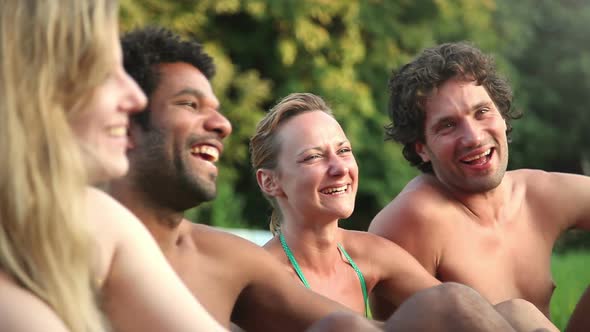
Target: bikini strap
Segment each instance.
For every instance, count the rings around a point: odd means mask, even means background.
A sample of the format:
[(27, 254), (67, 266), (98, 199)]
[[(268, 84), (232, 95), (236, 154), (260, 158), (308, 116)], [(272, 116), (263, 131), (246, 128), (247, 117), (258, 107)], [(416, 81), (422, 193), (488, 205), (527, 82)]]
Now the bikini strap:
[(360, 282), (364, 300), (365, 306), (365, 316), (369, 318), (369, 311), (368, 294), (366, 284), (364, 277), (362, 273), (358, 267), (349, 255), (341, 245), (342, 244), (337, 244), (338, 247), (342, 253), (346, 258), (356, 273), (358, 277)]
[[(361, 271), (341, 245), (337, 244), (338, 248), (348, 261), (351, 266), (356, 273), (358, 277), (360, 282), (363, 295), (364, 302), (365, 308), (365, 316), (370, 318), (370, 313), (369, 309), (368, 296), (365, 280), (363, 275)], [(286, 242), (284, 235), (280, 232), (279, 237), (283, 249), (291, 264), (293, 268), (304, 285), (309, 289), (311, 288), (293, 254)]]
[(295, 271), (304, 285), (308, 288), (312, 289), (303, 274), (296, 260), (287, 244), (283, 234), (281, 232), (279, 236), (279, 237), (284, 251)]

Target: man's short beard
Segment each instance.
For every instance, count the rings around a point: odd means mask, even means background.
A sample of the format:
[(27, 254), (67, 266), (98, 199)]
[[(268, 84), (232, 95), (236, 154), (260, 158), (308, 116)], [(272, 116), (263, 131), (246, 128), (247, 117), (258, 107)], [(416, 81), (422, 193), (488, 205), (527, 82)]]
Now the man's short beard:
[(213, 184), (213, 189), (206, 188), (206, 184), (200, 183), (198, 178), (191, 175), (182, 157), (182, 152), (175, 147), (173, 152), (172, 161), (166, 151), (165, 138), (161, 131), (151, 127), (145, 134), (146, 138), (142, 147), (141, 157), (137, 158), (134, 163), (134, 181), (139, 189), (146, 194), (153, 205), (181, 212), (216, 198), (215, 179), (210, 179)]

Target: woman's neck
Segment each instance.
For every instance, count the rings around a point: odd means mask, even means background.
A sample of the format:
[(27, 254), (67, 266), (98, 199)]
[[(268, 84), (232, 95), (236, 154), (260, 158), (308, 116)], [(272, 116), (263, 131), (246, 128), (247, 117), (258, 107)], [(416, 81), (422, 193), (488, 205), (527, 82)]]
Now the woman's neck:
[(341, 230), (338, 226), (338, 220), (328, 223), (320, 223), (314, 224), (299, 222), (292, 220), (284, 220), (281, 226), (281, 231), (287, 244), (297, 261), (299, 265), (308, 270), (327, 273), (332, 270), (333, 266), (341, 260), (340, 253), (336, 245), (341, 241)]

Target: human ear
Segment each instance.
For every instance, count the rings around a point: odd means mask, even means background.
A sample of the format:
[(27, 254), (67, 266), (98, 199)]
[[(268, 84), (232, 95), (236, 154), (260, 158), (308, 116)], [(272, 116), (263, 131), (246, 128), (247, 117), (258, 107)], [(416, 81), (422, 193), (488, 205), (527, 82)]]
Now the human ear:
[(414, 143), (414, 148), (416, 152), (421, 158), (424, 163), (431, 161), (428, 155), (425, 150), (426, 150), (426, 147), (424, 143), (418, 141)]
[(274, 197), (282, 195), (282, 190), (278, 182), (275, 172), (272, 170), (261, 168), (256, 171), (256, 176), (257, 182), (262, 192), (269, 196)]

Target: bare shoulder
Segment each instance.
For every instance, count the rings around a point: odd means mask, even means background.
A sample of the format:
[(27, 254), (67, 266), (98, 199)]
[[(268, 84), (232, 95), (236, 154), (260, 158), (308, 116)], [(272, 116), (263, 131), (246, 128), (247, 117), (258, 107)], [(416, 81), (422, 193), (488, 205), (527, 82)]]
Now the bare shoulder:
[(586, 229), (590, 229), (590, 188), (590, 177), (584, 175), (563, 173), (524, 169), (525, 170), (512, 171), (508, 173), (515, 186), (524, 186), (526, 189), (526, 195), (527, 203), (531, 209), (537, 212), (539, 219), (548, 221), (544, 225), (551, 226), (557, 226), (556, 232), (560, 232), (571, 227), (576, 227)]
[(86, 191), (86, 205), (87, 221), (99, 251), (97, 271), (97, 279), (101, 282), (105, 280), (110, 270), (114, 255), (131, 240), (135, 242), (140, 241), (144, 238), (150, 238), (145, 228), (133, 213), (116, 200), (106, 193), (96, 188), (88, 187)]
[(191, 230), (191, 236), (194, 242), (200, 247), (223, 252), (232, 252), (236, 250), (257, 251), (261, 250), (261, 247), (250, 241), (226, 231), (211, 226), (187, 222), (190, 224)]
[(93, 230), (99, 238), (103, 247), (109, 244), (115, 245), (122, 241), (126, 241), (140, 233), (149, 235), (146, 228), (134, 214), (119, 202), (108, 194), (96, 188), (89, 187), (87, 190), (87, 211), (90, 223)]
[[(568, 189), (574, 189), (577, 187), (588, 187), (590, 184), (590, 177), (584, 175), (555, 172), (549, 172), (541, 170), (531, 169), (521, 169), (508, 172), (506, 173), (516, 184), (526, 185), (529, 192), (540, 195), (554, 195), (555, 192), (568, 191)], [(561, 188), (561, 186), (566, 186), (565, 188)]]
[(371, 264), (378, 264), (395, 262), (399, 262), (406, 259), (411, 256), (406, 250), (396, 243), (389, 240), (381, 236), (368, 232), (348, 230), (343, 230), (343, 244), (351, 256), (358, 257), (362, 260), (369, 260)]
[(19, 286), (14, 282), (4, 273), (0, 271), (0, 303), (0, 331), (28, 332), (31, 331), (68, 331), (61, 320), (46, 304), (29, 292)]
[(215, 258), (220, 262), (224, 262), (227, 268), (244, 273), (248, 272), (257, 273), (267, 269), (269, 260), (275, 260), (266, 250), (252, 242), (229, 232), (205, 225), (191, 223), (191, 235), (192, 239), (199, 251), (211, 258)]
[(398, 196), (397, 196), (374, 217), (369, 227), (369, 232), (373, 233), (392, 240), (396, 237), (405, 237), (413, 234), (417, 236), (423, 232), (431, 233), (444, 225), (445, 218), (444, 217), (449, 209), (454, 209), (456, 205), (451, 201), (440, 187), (437, 180), (432, 175), (421, 175), (411, 181)]
[(104, 228), (106, 226), (114, 225), (124, 227), (131, 221), (131, 225), (139, 223), (139, 220), (125, 207), (111, 196), (101, 190), (89, 186), (86, 191), (86, 200), (91, 222), (100, 222), (100, 228)]
[(404, 250), (394, 243), (388, 240), (381, 236), (371, 233), (362, 231), (350, 230), (342, 230), (343, 243), (347, 249), (347, 250), (361, 253), (363, 254), (374, 253), (380, 249), (385, 248), (388, 250)]

